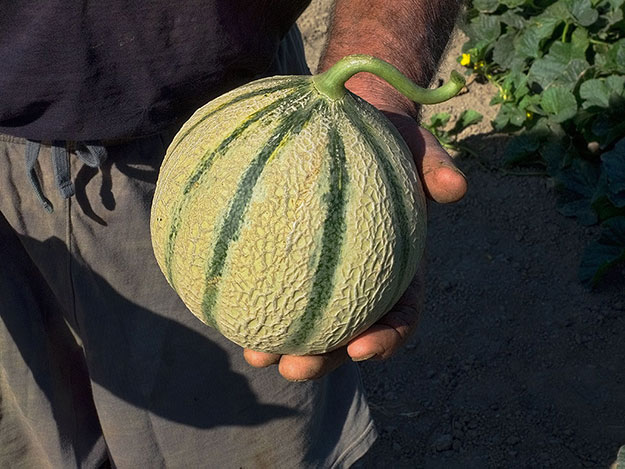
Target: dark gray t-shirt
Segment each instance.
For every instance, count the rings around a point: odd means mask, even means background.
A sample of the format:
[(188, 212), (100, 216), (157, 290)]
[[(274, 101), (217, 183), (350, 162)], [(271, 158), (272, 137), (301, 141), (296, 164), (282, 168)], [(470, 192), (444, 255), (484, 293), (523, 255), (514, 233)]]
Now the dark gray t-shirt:
[(0, 132), (36, 140), (98, 140), (148, 135), (183, 121), (198, 107), (227, 90), (262, 75), (270, 66), (278, 43), (310, 0), (193, 0), (140, 2), (129, 0), (83, 1), (54, 0), (34, 3), (21, 0), (0, 0)]

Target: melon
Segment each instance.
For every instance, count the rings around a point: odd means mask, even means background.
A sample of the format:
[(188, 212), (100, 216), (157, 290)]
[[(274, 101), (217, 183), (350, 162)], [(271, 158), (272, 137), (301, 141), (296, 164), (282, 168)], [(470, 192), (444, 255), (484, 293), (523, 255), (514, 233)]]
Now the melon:
[(433, 91), (419, 88), (388, 63), (369, 56), (347, 56), (322, 75), (310, 76), (278, 76), (257, 80), (218, 97), (196, 111), (172, 140), (160, 169), (152, 206), (150, 226), (154, 255), (167, 280), (193, 315), (240, 346), (262, 352), (299, 355), (323, 353), (340, 347), (372, 325), (396, 303), (413, 278), (424, 249), (426, 233), (426, 203), (411, 153), (395, 128), (378, 110), (343, 87), (351, 75), (362, 71), (375, 72), (413, 100), (428, 103), (446, 100), (463, 87), (463, 78), (456, 72), (448, 83)]

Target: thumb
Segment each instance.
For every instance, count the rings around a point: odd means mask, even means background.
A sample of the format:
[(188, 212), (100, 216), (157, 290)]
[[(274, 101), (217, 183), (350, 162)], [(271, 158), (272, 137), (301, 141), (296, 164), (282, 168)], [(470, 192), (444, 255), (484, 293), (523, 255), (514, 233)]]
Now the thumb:
[(467, 190), (467, 182), (465, 176), (456, 166), (453, 160), (432, 134), (423, 128), (411, 117), (404, 113), (385, 109), (384, 113), (400, 132), (413, 156), (422, 181), (426, 195), (431, 199), (439, 203), (449, 203), (458, 201), (464, 196)]

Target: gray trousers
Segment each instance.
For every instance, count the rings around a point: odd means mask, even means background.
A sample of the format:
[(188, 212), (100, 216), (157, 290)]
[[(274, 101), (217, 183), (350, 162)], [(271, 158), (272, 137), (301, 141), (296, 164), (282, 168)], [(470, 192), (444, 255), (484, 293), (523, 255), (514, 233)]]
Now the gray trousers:
[[(243, 361), (242, 350), (192, 316), (166, 282), (153, 257), (149, 234), (149, 209), (159, 166), (173, 132), (107, 146), (108, 158), (98, 170), (87, 166), (77, 159), (69, 141), (67, 158), (76, 195), (66, 200), (58, 194), (50, 162), (51, 148), (43, 145), (36, 165), (43, 190), (56, 209), (50, 214), (43, 210), (26, 176), (24, 140), (0, 135), (0, 468), (97, 468), (108, 460), (116, 468), (182, 467), (187, 468), (252, 468), (347, 467), (365, 453), (376, 437), (355, 364), (346, 364), (322, 380), (300, 383), (285, 382), (274, 367), (254, 370)], [(276, 71), (290, 72), (278, 63)]]

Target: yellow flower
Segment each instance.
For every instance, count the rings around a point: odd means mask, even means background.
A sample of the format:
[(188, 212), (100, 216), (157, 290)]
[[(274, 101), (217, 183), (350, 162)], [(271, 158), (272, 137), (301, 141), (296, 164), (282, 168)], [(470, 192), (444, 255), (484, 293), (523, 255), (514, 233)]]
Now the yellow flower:
[(526, 117), (529, 121), (530, 120), (533, 118), (533, 113), (528, 111), (526, 113)]
[(461, 59), (460, 63), (462, 66), (466, 66), (470, 64), (471, 62), (471, 58), (470, 54), (463, 53)]

